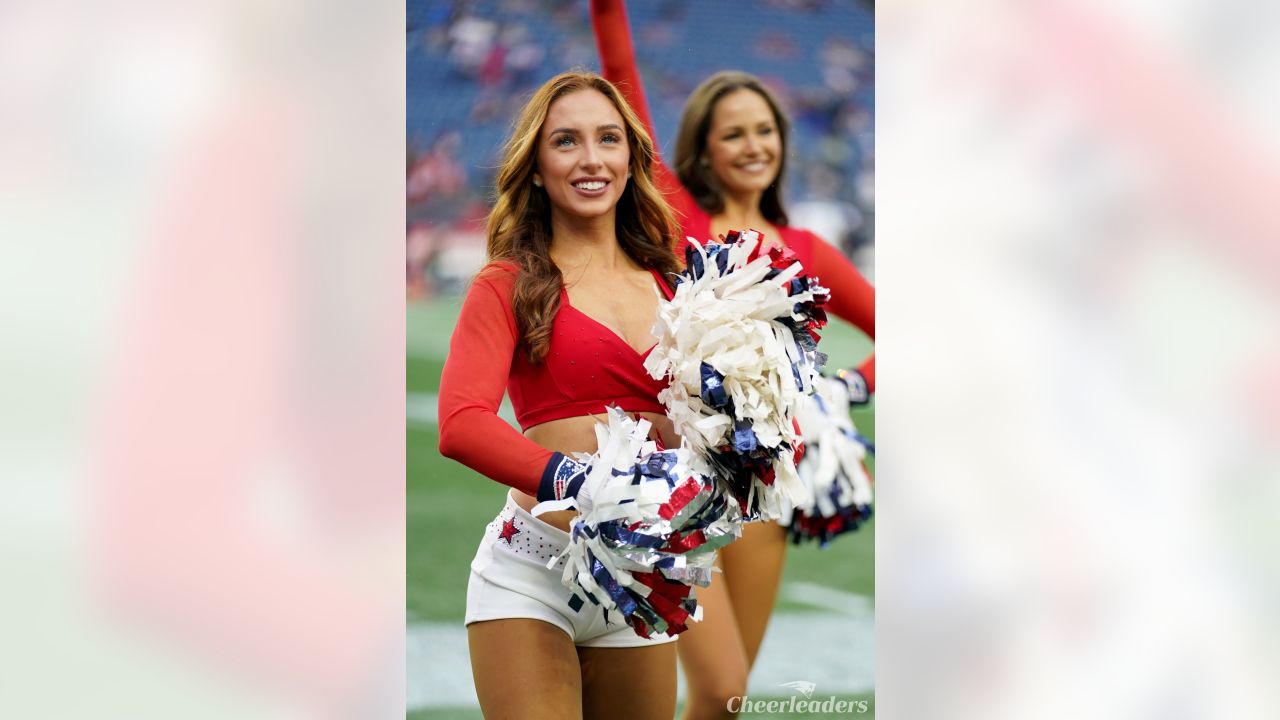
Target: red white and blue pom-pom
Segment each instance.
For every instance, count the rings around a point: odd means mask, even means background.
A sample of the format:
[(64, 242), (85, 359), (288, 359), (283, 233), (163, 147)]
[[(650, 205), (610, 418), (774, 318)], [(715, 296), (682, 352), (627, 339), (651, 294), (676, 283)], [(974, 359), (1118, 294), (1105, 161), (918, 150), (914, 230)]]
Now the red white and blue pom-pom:
[(794, 467), (800, 439), (793, 417), (798, 401), (810, 392), (826, 356), (817, 350), (818, 330), (825, 325), (828, 290), (806, 274), (790, 249), (765, 246), (758, 231), (730, 232), (723, 243), (700, 244), (692, 239), (686, 251), (687, 269), (680, 277), (673, 299), (660, 305), (655, 333), (659, 341), (644, 365), (653, 378), (669, 378), (670, 386), (658, 395), (677, 431), (734, 497), (748, 519), (779, 519), (788, 504), (807, 504), (808, 494)]
[(872, 483), (864, 464), (866, 455), (875, 451), (871, 442), (859, 434), (850, 417), (851, 400), (848, 387), (840, 380), (822, 377), (815, 381), (815, 394), (803, 400), (798, 411), (798, 419), (805, 445), (805, 453), (796, 471), (811, 495), (810, 502), (787, 509), (780, 521), (795, 544), (813, 540), (824, 546), (837, 536), (855, 530), (872, 515)]
[(576, 455), (591, 468), (575, 498), (540, 503), (533, 514), (576, 507), (579, 513), (571, 525), (570, 540), (565, 550), (547, 564), (552, 567), (564, 557), (563, 584), (604, 609), (608, 619), (615, 613), (643, 638), (656, 633), (677, 634), (687, 629), (687, 622), (701, 618), (691, 587), (709, 585), (716, 551), (741, 535), (741, 514), (736, 504), (708, 476), (705, 465), (685, 447), (662, 451), (648, 437), (650, 422), (631, 418), (618, 408), (608, 408), (608, 424), (596, 424), (597, 452)]

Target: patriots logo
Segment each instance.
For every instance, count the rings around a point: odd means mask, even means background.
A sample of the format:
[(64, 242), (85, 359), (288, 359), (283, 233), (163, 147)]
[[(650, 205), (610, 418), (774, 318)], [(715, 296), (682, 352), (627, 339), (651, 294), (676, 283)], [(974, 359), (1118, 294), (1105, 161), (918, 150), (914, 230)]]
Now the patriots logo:
[(780, 684), (781, 687), (785, 687), (803, 694), (806, 699), (811, 697), (816, 688), (816, 684), (808, 681), (798, 680)]
[(574, 478), (582, 473), (583, 465), (565, 456), (560, 462), (553, 473), (555, 495), (556, 499), (562, 499), (571, 493), (571, 485)]

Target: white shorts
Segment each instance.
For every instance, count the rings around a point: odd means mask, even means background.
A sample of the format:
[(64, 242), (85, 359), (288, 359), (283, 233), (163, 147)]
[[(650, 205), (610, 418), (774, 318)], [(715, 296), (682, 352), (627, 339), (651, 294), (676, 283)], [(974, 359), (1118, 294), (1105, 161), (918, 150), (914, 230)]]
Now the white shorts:
[(563, 630), (578, 647), (637, 647), (671, 642), (676, 639), (663, 633), (647, 639), (641, 637), (613, 611), (607, 624), (602, 609), (579, 592), (574, 600), (575, 593), (562, 584), (563, 559), (551, 570), (545, 565), (565, 548), (569, 534), (537, 519), (517, 505), (509, 492), (505, 508), (488, 526), (472, 564), (468, 586), (465, 623), (504, 619), (526, 618), (545, 621)]

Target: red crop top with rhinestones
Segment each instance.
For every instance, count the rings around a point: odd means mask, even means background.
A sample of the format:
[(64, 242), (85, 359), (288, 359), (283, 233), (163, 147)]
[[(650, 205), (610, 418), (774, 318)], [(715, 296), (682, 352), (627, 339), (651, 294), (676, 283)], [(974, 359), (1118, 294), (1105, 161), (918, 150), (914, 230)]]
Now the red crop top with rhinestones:
[[(811, 232), (781, 225), (778, 229), (781, 241), (794, 251), (806, 269), (819, 277), (821, 284), (831, 290), (830, 300), (826, 307), (829, 312), (852, 324), (874, 339), (875, 303), (874, 289), (840, 251)], [(591, 0), (591, 19), (604, 77), (614, 83), (644, 124), (656, 147), (658, 143), (635, 59), (625, 7), (622, 0)], [(692, 236), (702, 242), (711, 239), (711, 219), (662, 160), (658, 158), (654, 165), (654, 180), (673, 208), (681, 226), (682, 236)], [(874, 390), (874, 354), (858, 367), (866, 379), (869, 390)], [(684, 259), (684, 246), (677, 248), (677, 256)]]
[[(522, 346), (510, 299), (518, 269), (509, 262), (494, 262), (482, 269), (466, 296), (451, 341), (440, 384), (439, 407), (440, 452), (490, 478), (535, 496), (539, 481), (552, 452), (529, 440), (497, 415), (504, 389), (510, 396), (521, 430), (557, 419), (603, 413), (611, 404), (629, 412), (666, 412), (656, 396), (667, 384), (649, 377), (642, 364), (649, 351), (638, 353), (614, 332), (573, 307), (564, 288), (553, 323), (549, 352), (541, 364), (531, 364)], [(651, 270), (664, 297), (671, 299), (672, 291), (657, 272)]]

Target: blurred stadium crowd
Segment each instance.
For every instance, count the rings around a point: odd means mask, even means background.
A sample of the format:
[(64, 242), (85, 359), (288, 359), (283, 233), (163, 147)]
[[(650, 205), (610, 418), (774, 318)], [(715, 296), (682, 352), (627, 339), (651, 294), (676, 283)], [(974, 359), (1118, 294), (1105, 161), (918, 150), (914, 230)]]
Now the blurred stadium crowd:
[[(874, 21), (872, 2), (859, 0), (719, 0), (691, 3), (678, 0), (630, 2), (628, 10), (639, 62), (664, 158), (672, 155), (676, 126), (685, 100), (697, 84), (718, 69), (739, 69), (758, 74), (781, 98), (793, 121), (786, 194), (793, 224), (811, 229), (849, 254), (869, 278), (873, 277), (874, 217)], [(573, 67), (599, 69), (586, 0), (409, 0), (407, 10), (407, 267), (410, 299), (458, 291), (484, 259), (484, 225), (499, 148), (529, 92), (554, 74)]]

